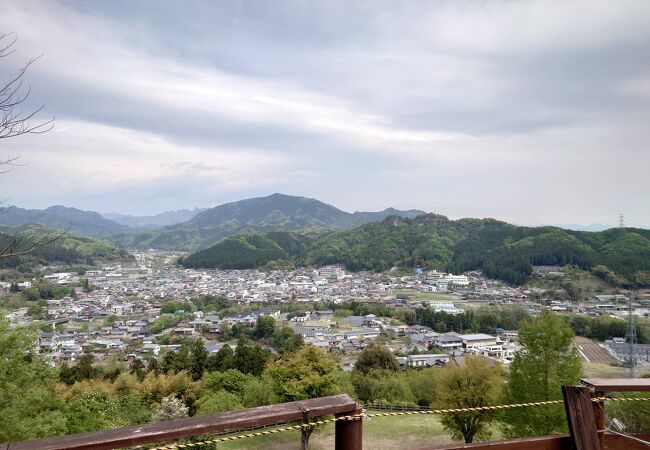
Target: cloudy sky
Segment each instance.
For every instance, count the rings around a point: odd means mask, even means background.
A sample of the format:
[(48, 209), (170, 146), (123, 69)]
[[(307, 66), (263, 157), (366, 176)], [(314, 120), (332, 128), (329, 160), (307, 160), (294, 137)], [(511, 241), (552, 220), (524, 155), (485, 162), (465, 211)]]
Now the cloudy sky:
[(145, 214), (186, 207), (208, 207), (229, 201), (277, 192), (314, 197), (349, 211), (383, 209), (388, 206), (425, 209), (455, 217), (493, 217), (522, 224), (587, 223), (615, 224), (621, 211), (630, 225), (650, 226), (650, 2), (646, 0), (526, 1), (177, 1), (0, 1), (0, 31), (17, 33), (17, 52), (0, 60), (0, 77), (5, 80), (29, 58), (43, 54), (26, 75), (33, 105), (47, 105), (43, 117), (56, 116), (56, 127), (49, 133), (0, 141), (1, 156), (20, 155), (25, 165), (0, 176), (0, 193), (12, 205), (37, 208), (58, 204), (100, 211)]

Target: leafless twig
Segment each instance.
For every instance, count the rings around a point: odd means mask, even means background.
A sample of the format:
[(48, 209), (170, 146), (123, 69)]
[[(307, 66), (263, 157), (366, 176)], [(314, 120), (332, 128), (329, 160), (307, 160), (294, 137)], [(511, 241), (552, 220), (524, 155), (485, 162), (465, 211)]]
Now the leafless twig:
[(55, 233), (50, 230), (42, 237), (35, 239), (30, 238), (23, 233), (17, 233), (10, 237), (7, 243), (0, 247), (0, 258), (5, 258), (19, 256), (31, 253), (50, 245), (68, 233), (70, 226), (65, 231)]

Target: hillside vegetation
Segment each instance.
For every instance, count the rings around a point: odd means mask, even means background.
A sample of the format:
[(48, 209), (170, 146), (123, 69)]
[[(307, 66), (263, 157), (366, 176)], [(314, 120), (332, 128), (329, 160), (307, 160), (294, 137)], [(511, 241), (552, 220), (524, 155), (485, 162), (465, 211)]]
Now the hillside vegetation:
[(401, 211), (390, 208), (381, 212), (363, 212), (349, 213), (315, 199), (281, 194), (275, 194), (265, 197), (253, 198), (224, 204), (201, 212), (188, 221), (158, 229), (123, 234), (112, 238), (117, 243), (128, 248), (153, 248), (167, 250), (184, 250), (195, 251), (204, 249), (225, 238), (243, 233), (259, 233), (277, 231), (286, 231), (321, 232), (334, 229), (349, 229), (362, 224), (383, 219), (391, 215), (414, 217), (425, 212), (416, 210)]
[[(100, 261), (106, 261), (123, 260), (133, 258), (127, 251), (119, 248), (109, 241), (77, 236), (69, 233), (62, 236), (51, 244), (43, 247), (23, 256), (0, 258), (0, 268), (17, 268), (27, 266), (55, 264), (86, 264), (93, 265)], [(29, 243), (38, 240), (49, 233), (53, 236), (60, 235), (60, 231), (50, 229), (44, 226), (32, 224), (14, 228), (8, 227), (0, 227), (0, 247), (5, 248), (14, 236), (24, 236), (25, 239), (21, 247), (25, 248), (29, 247)]]
[(290, 260), (298, 264), (318, 266), (341, 263), (350, 271), (368, 270), (383, 271), (395, 266), (405, 268), (423, 267), (427, 269), (447, 270), (456, 273), (472, 270), (482, 270), (486, 276), (517, 284), (522, 283), (531, 274), (533, 265), (560, 265), (573, 264), (603, 277), (609, 277), (609, 281), (622, 286), (650, 286), (650, 230), (626, 228), (595, 232), (570, 231), (554, 227), (521, 227), (490, 219), (470, 219), (450, 220), (444, 216), (429, 214), (410, 219), (392, 216), (379, 223), (369, 223), (350, 230), (328, 232), (315, 239), (296, 233), (282, 233), (283, 240), (293, 243), (290, 250), (272, 234), (241, 235), (221, 242), (204, 251), (188, 256), (182, 263), (189, 267), (250, 268), (260, 267), (275, 259)]
[(246, 269), (264, 266), (273, 261), (287, 261), (296, 257), (305, 251), (310, 241), (308, 235), (288, 232), (273, 232), (264, 234), (243, 234), (227, 238), (205, 250), (193, 254), (180, 261), (185, 267), (201, 268)]
[(30, 224), (39, 224), (56, 229), (68, 229), (73, 233), (84, 236), (102, 238), (127, 231), (130, 228), (107, 219), (95, 212), (76, 209), (57, 205), (49, 207), (43, 210), (33, 209), (24, 209), (13, 206), (0, 208), (0, 225), (12, 226), (12, 227)]

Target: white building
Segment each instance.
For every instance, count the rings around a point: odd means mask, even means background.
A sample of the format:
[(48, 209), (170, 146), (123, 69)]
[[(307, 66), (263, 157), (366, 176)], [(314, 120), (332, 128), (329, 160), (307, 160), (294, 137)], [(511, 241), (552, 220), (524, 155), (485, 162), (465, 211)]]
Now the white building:
[(448, 314), (455, 315), (464, 313), (464, 310), (456, 307), (453, 303), (449, 302), (429, 302), (430, 307), (434, 309), (434, 312), (444, 312)]
[(318, 269), (318, 276), (328, 279), (342, 279), (345, 275), (345, 271), (337, 266), (326, 266)]

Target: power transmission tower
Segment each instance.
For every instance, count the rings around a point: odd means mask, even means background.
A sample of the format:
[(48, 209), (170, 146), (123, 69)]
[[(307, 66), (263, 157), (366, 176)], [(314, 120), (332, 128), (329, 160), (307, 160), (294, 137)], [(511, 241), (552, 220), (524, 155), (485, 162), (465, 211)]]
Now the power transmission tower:
[(624, 216), (621, 212), (619, 215), (619, 224), (620, 228), (624, 228)]
[(629, 295), (628, 304), (628, 321), (625, 339), (628, 345), (628, 369), (630, 378), (634, 378), (634, 370), (637, 362), (636, 359), (636, 346), (637, 340), (635, 323), (634, 318), (632, 312), (632, 295)]

